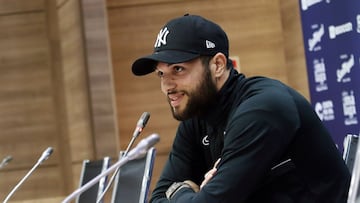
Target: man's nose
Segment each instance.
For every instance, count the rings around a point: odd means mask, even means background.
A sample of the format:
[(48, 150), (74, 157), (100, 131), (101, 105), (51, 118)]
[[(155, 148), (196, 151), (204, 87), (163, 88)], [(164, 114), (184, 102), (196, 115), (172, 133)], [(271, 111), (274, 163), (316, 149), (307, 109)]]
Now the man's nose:
[(161, 82), (162, 90), (163, 92), (167, 94), (169, 92), (174, 89), (175, 89), (176, 85), (176, 82), (175, 81), (171, 76), (167, 75), (165, 77), (164, 75)]

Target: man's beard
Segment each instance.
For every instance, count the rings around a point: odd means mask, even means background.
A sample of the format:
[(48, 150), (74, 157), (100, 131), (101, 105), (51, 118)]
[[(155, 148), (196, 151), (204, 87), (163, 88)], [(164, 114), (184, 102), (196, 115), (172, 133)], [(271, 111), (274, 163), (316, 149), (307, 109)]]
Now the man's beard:
[(216, 100), (217, 92), (217, 91), (216, 87), (212, 80), (210, 71), (209, 67), (204, 67), (205, 71), (204, 69), (203, 79), (195, 89), (190, 92), (184, 90), (184, 94), (188, 96), (188, 102), (183, 112), (178, 112), (173, 108), (170, 105), (173, 116), (176, 120), (183, 121), (192, 117), (197, 116), (201, 116), (205, 114), (209, 109), (208, 107)]

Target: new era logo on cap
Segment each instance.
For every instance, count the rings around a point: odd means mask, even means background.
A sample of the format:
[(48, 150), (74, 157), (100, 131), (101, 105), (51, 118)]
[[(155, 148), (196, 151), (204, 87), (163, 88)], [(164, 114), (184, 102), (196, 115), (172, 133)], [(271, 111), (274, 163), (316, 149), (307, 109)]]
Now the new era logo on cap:
[(215, 48), (215, 44), (213, 42), (206, 40), (206, 48)]

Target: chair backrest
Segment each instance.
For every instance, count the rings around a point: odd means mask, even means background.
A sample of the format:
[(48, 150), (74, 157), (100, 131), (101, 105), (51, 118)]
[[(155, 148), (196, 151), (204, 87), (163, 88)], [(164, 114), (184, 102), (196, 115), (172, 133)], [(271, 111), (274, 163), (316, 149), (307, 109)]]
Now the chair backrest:
[(354, 135), (346, 135), (348, 136), (344, 139), (349, 139), (344, 141), (344, 153), (344, 159), (347, 164), (352, 175), (351, 178), (351, 182), (350, 184), (347, 203), (360, 203), (360, 193), (359, 189), (360, 177), (360, 149), (358, 141), (359, 137), (360, 136)]
[[(79, 187), (83, 186), (85, 184), (94, 178), (108, 168), (110, 164), (110, 158), (108, 157), (104, 157), (103, 159), (90, 161), (91, 160), (84, 160), (83, 162), (81, 174)], [(79, 203), (96, 203), (98, 196), (104, 191), (107, 177), (102, 177), (104, 178), (100, 179), (99, 183), (94, 185), (77, 197), (76, 202)]]
[[(116, 177), (113, 189), (112, 198), (111, 203), (147, 203), (148, 195), (151, 179), (156, 153), (155, 148), (150, 148), (146, 154), (142, 157), (138, 159), (132, 160), (127, 163), (121, 167)], [(121, 159), (122, 153), (121, 151), (120, 157)]]
[(359, 136), (358, 135), (348, 134), (344, 139), (344, 147), (343, 158), (350, 172), (351, 173), (352, 173), (355, 161), (356, 153), (357, 152)]

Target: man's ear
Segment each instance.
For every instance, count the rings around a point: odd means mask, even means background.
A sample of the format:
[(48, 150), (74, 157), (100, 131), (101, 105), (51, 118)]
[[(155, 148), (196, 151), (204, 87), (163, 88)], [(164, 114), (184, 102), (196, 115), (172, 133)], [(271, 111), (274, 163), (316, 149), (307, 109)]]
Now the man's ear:
[(226, 66), (227, 64), (227, 58), (224, 54), (219, 52), (214, 56), (212, 60), (213, 60), (213, 64), (216, 65), (215, 69), (213, 73), (214, 73), (215, 78), (221, 77), (223, 75), (227, 68)]

